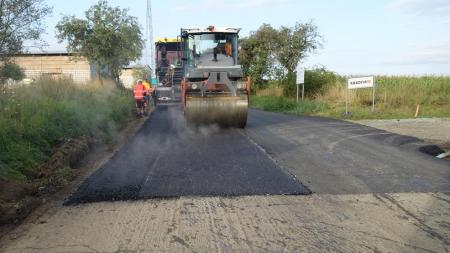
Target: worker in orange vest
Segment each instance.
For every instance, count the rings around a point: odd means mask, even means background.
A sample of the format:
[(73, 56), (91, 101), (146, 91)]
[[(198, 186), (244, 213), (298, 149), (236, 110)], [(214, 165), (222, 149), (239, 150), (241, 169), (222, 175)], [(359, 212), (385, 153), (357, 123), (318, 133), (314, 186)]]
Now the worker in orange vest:
[[(156, 91), (157, 93), (156, 87), (155, 85), (151, 85), (150, 83), (150, 89), (148, 95), (148, 96), (152, 98), (153, 102), (153, 105), (156, 106), (157, 102)], [(150, 80), (146, 79), (147, 82), (150, 82), (148, 81)]]
[(148, 106), (150, 101), (151, 91), (152, 93), (152, 88), (148, 80), (149, 79), (144, 79), (143, 84), (146, 91), (145, 100), (146, 106)]
[(145, 114), (147, 114), (147, 107), (145, 102), (146, 90), (143, 84), (142, 80), (138, 80), (136, 85), (133, 88), (133, 94), (135, 101), (136, 108), (137, 114), (138, 117), (142, 117)]

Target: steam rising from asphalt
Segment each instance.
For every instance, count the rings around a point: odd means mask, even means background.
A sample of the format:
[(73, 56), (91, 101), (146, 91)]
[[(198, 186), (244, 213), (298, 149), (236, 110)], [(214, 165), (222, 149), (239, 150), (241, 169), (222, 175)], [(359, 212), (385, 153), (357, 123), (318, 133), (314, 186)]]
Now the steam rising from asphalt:
[[(224, 130), (220, 128), (220, 126), (216, 124), (197, 126), (191, 126), (187, 124), (184, 117), (182, 108), (180, 106), (170, 105), (159, 105), (151, 115), (149, 121), (151, 121), (151, 128), (147, 129), (143, 127), (144, 134), (143, 137), (133, 143), (135, 145), (131, 148), (140, 155), (142, 152), (142, 159), (145, 160), (144, 154), (146, 150), (152, 152), (167, 152), (171, 153), (175, 156), (194, 143), (201, 143), (202, 140), (207, 140), (211, 135), (215, 135)], [(158, 128), (163, 128), (156, 131), (152, 130), (153, 127)], [(159, 123), (156, 121), (168, 121)], [(160, 133), (155, 136), (154, 132)], [(145, 123), (150, 125), (150, 122)]]
[(219, 125), (215, 124), (195, 126), (191, 126), (186, 123), (183, 113), (182, 109), (178, 107), (174, 106), (168, 106), (167, 111), (169, 120), (169, 124), (174, 126), (176, 131), (182, 136), (187, 137), (198, 137), (200, 136), (205, 138), (213, 134), (217, 134), (221, 130)]

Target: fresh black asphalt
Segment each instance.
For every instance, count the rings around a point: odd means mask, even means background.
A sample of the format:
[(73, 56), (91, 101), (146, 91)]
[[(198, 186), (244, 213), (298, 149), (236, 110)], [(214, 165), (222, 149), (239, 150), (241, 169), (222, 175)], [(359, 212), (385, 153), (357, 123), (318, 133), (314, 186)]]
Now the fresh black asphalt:
[(437, 148), (413, 137), (399, 135), (349, 122), (319, 117), (298, 116), (250, 110), (246, 129), (221, 129), (212, 126), (208, 127), (192, 128), (186, 127), (181, 109), (176, 106), (160, 106), (150, 117), (139, 132), (114, 156), (81, 185), (77, 192), (72, 195), (66, 204), (72, 204), (88, 202), (186, 196), (227, 196), (281, 194), (309, 194), (310, 190), (315, 193), (330, 194), (356, 194), (418, 192), (450, 192), (450, 162), (438, 159), (422, 151), (434, 153), (439, 152)]
[(281, 168), (259, 147), (254, 143), (239, 129), (221, 129), (215, 126), (193, 128), (187, 127), (184, 121), (181, 109), (176, 106), (159, 106), (151, 115), (137, 134), (115, 155), (81, 185), (77, 192), (70, 197), (66, 204), (71, 204), (102, 201), (187, 196), (227, 196), (281, 194), (291, 195), (296, 194), (310, 194), (309, 190), (305, 187), (294, 177)]

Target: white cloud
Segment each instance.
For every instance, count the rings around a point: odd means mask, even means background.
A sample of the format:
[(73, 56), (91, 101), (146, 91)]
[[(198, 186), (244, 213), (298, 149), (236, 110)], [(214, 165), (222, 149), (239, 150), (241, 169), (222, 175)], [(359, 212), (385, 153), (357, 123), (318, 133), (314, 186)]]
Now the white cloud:
[(405, 12), (416, 15), (433, 16), (445, 17), (450, 18), (450, 0), (394, 0), (387, 5), (388, 9)]
[(445, 42), (432, 42), (425, 44), (419, 44), (406, 48), (407, 51), (402, 52), (394, 57), (385, 61), (386, 64), (397, 65), (422, 65), (437, 64), (441, 64), (450, 65), (450, 41)]

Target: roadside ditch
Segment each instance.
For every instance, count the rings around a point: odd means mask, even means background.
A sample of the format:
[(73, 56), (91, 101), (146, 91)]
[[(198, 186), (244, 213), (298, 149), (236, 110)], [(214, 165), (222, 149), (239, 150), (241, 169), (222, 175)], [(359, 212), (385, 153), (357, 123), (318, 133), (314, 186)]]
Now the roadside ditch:
[(112, 140), (106, 143), (101, 141), (83, 136), (76, 138), (67, 138), (63, 139), (54, 147), (49, 160), (43, 164), (39, 174), (32, 175), (35, 179), (30, 182), (24, 182), (8, 181), (0, 179), (0, 238), (22, 222), (33, 212), (42, 213), (39, 209), (47, 209), (45, 206), (52, 202), (60, 201), (74, 190), (94, 171), (105, 161), (110, 157), (125, 143), (127, 139), (136, 133), (148, 117), (133, 120), (116, 134)]

